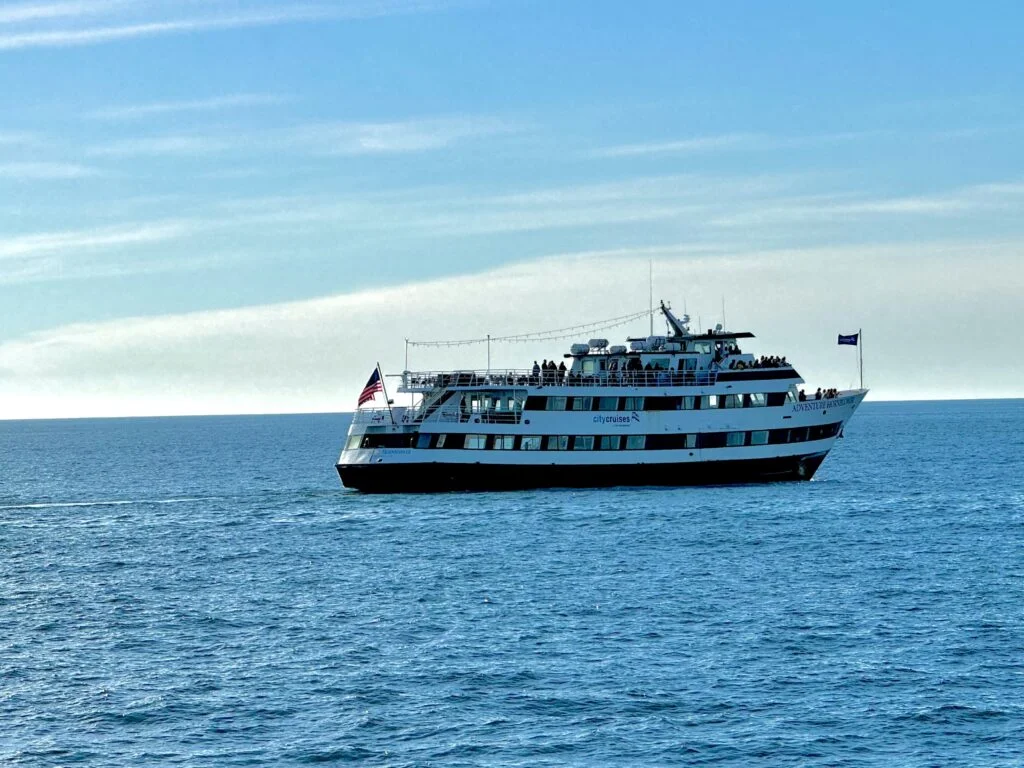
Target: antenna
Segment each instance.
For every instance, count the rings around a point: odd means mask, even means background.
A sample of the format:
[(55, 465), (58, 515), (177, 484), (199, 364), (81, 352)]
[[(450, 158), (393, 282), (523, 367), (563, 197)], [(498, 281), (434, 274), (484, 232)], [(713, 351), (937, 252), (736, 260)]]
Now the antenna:
[(653, 258), (649, 258), (649, 296), (650, 318), (650, 336), (654, 336), (653, 323), (654, 314), (653, 291)]

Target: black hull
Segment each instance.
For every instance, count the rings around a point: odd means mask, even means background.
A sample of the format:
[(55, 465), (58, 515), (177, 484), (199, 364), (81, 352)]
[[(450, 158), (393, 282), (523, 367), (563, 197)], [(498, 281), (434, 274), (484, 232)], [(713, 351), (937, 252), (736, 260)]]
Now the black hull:
[(445, 463), (336, 465), (339, 476), (346, 487), (370, 493), (397, 493), (463, 491), (497, 491), (563, 487), (570, 488), (589, 488), (635, 486), (674, 486), (717, 485), (810, 480), (827, 454), (820, 453), (764, 459), (735, 460), (697, 463), (569, 466), (539, 465), (492, 465), (476, 463), (449, 464)]

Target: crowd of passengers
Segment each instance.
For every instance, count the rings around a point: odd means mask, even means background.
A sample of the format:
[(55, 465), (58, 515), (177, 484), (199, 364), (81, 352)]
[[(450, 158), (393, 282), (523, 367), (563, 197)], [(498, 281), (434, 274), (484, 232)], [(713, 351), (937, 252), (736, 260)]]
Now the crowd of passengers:
[(726, 367), (734, 370), (753, 369), (776, 368), (791, 366), (784, 356), (780, 357), (776, 356), (761, 356), (760, 358), (749, 363), (742, 360), (730, 360)]
[[(823, 390), (819, 387), (816, 391), (813, 400), (831, 399), (838, 396), (838, 390), (835, 388), (831, 388)], [(798, 400), (802, 402), (809, 400), (803, 389), (799, 389)]]

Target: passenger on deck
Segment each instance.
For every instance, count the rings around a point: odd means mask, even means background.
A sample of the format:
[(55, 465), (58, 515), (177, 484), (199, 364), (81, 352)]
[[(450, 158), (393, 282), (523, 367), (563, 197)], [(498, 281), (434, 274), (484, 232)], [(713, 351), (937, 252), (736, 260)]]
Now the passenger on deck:
[(798, 395), (798, 399), (801, 403), (802, 402), (806, 401), (807, 397), (805, 391), (802, 389), (800, 389)]
[(815, 396), (814, 400), (821, 400), (822, 398), (822, 391), (820, 387), (816, 390)]
[(564, 382), (566, 375), (567, 369), (563, 360), (559, 365), (557, 371), (558, 383), (561, 384)]

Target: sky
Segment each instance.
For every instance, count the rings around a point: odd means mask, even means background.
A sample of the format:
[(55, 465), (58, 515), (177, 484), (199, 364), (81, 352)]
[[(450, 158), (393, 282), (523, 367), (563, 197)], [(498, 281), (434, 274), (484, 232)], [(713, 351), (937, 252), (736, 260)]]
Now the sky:
[[(389, 375), (405, 368), (406, 340), (463, 339), (561, 328), (638, 312), (648, 306), (650, 264), (655, 294), (702, 323), (755, 332), (747, 351), (788, 356), (812, 388), (856, 385), (856, 350), (836, 345), (836, 335), (863, 329), (865, 380), (873, 399), (1024, 397), (1024, 64), (1019, 37), (1024, 11), (1018, 3), (863, 2), (858, 4), (565, 0), (22, 0), (0, 4), (0, 418), (348, 411), (376, 363)], [(411, 348), (410, 369), (485, 368), (485, 347)], [(491, 366), (524, 368), (567, 351), (572, 340), (491, 346)], [(647, 335), (646, 319), (596, 336)]]

